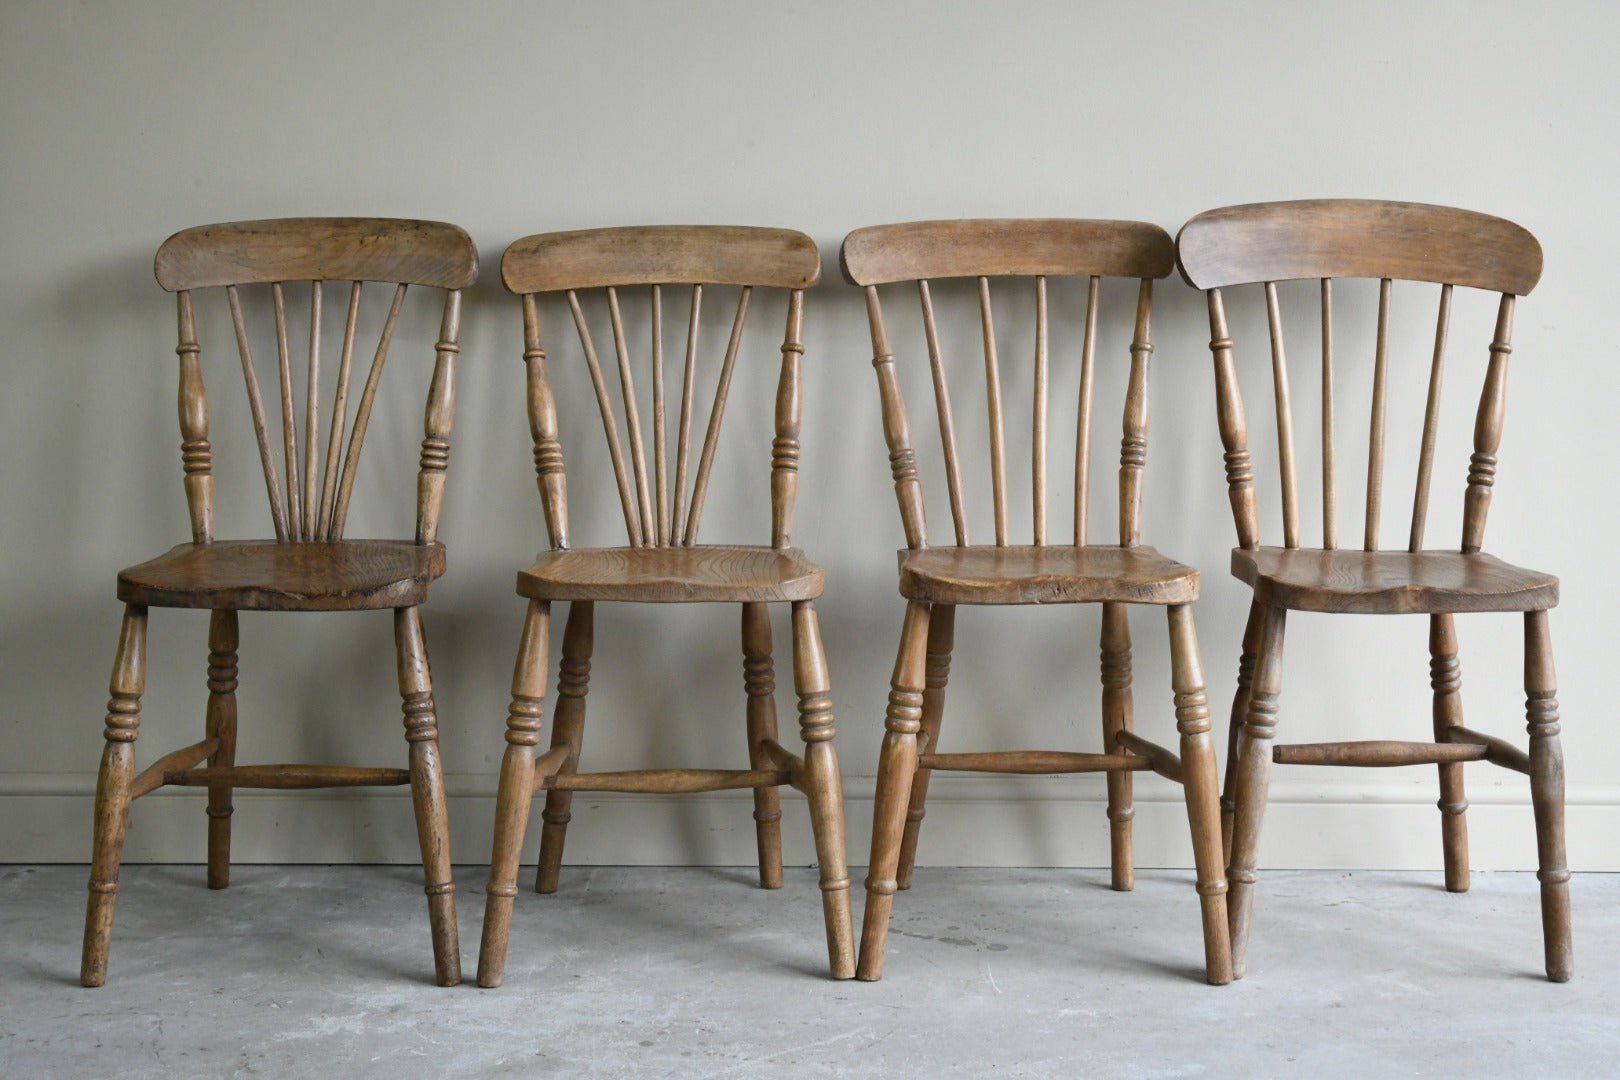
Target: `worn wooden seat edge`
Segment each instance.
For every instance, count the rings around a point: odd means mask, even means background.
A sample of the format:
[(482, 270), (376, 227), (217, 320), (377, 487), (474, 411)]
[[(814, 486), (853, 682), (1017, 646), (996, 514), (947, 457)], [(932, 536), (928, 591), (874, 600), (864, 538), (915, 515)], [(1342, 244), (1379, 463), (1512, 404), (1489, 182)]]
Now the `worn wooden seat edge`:
[[(445, 573), (446, 551), (441, 543), (419, 544), (412, 541), (347, 539), (328, 543), (308, 542), (295, 545), (272, 541), (215, 541), (209, 544), (180, 544), (154, 559), (120, 570), (117, 579), (119, 600), (154, 607), (297, 611), (327, 611), (405, 607), (424, 602), (429, 584)], [(213, 563), (241, 562), (244, 555), (251, 569), (243, 573), (214, 569)], [(307, 566), (274, 566), (299, 560)]]
[[(1119, 547), (1005, 546), (982, 545), (973, 547), (905, 548), (897, 550), (900, 595), (907, 598), (934, 603), (1012, 605), (1055, 603), (1097, 603), (1114, 602), (1153, 605), (1191, 604), (1199, 597), (1199, 571), (1163, 556), (1150, 546)], [(1138, 565), (1118, 567), (1111, 575), (1104, 566), (1084, 573), (1087, 557)], [(1064, 562), (1077, 564), (1066, 572)]]
[(592, 600), (664, 603), (721, 602), (787, 602), (817, 599), (824, 591), (824, 572), (799, 549), (724, 545), (695, 545), (672, 548), (573, 549), (543, 553), (535, 563), (518, 573), (517, 593), (526, 597), (555, 601)]
[[(1514, 566), (1488, 554), (1430, 550), (1419, 552), (1320, 552), (1316, 550), (1263, 547), (1256, 549), (1233, 548), (1231, 554), (1231, 573), (1252, 588), (1257, 603), (1303, 611), (1379, 614), (1448, 614), (1548, 610), (1559, 604), (1559, 580), (1551, 574)], [(1413, 568), (1403, 580), (1361, 581), (1345, 579), (1359, 569), (1379, 569), (1378, 562), (1394, 563), (1401, 571)], [(1339, 557), (1321, 560), (1324, 570), (1289, 575), (1277, 565), (1293, 556), (1309, 566), (1317, 555)], [(1332, 562), (1348, 564), (1344, 571), (1333, 573)]]

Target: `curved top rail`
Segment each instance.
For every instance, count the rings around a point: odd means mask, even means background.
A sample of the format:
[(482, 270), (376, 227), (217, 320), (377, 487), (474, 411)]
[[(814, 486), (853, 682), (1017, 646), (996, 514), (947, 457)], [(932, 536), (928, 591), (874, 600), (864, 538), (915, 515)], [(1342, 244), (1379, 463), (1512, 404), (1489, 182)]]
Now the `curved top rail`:
[(816, 245), (806, 234), (792, 230), (762, 227), (697, 225), (616, 227), (538, 234), (518, 239), (507, 248), (502, 260), (502, 278), (509, 291), (519, 294), (654, 284), (710, 284), (804, 289), (816, 285), (820, 278), (820, 257)]
[(843, 275), (852, 285), (867, 286), (912, 280), (969, 277), (1065, 275), (1164, 278), (1175, 266), (1172, 239), (1161, 227), (1143, 222), (1071, 219), (962, 219), (883, 225), (854, 230), (844, 240), (840, 258)]
[(309, 280), (370, 280), (459, 289), (470, 285), (477, 277), (477, 251), (466, 231), (448, 223), (390, 218), (331, 217), (327, 218), (290, 218), (233, 222), (189, 228), (171, 236), (158, 250), (153, 268), (160, 286), (171, 292), (211, 286)]
[(1520, 295), (1531, 292), (1542, 271), (1542, 250), (1533, 235), (1513, 222), (1476, 212), (1425, 204), (1369, 200), (1322, 199), (1250, 204), (1210, 210), (1187, 221), (1177, 237), (1176, 250), (1181, 275), (1201, 290), (1256, 282), (1314, 278), (1387, 278), (1445, 283)]

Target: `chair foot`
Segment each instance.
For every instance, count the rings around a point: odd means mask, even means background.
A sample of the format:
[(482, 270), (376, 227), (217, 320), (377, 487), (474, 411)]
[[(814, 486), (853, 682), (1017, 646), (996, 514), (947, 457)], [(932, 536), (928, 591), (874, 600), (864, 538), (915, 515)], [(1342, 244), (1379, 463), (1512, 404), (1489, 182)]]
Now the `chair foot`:
[[(208, 680), (209, 695), (205, 727), (206, 737), (218, 740), (217, 748), (207, 761), (210, 768), (230, 768), (235, 762), (237, 715), (235, 694), (238, 684), (238, 618), (236, 610), (214, 610), (210, 618)], [(207, 810), (207, 884), (210, 889), (225, 889), (229, 884), (231, 836), (232, 790), (227, 784), (209, 787)]]
[(855, 974), (855, 954), (850, 902), (840, 768), (833, 745), (835, 723), (830, 696), (830, 683), (815, 610), (808, 600), (793, 603), (793, 657), (801, 736), (805, 744), (805, 782), (820, 871), (820, 885), (831, 977), (845, 980)]
[[(559, 674), (558, 699), (553, 722), (552, 748), (567, 747), (569, 752), (558, 773), (564, 774), (576, 771), (581, 749), (594, 639), (594, 603), (587, 601), (571, 602), (565, 625)], [(567, 829), (571, 819), (572, 792), (553, 789), (548, 791), (542, 815), (542, 831), (535, 890), (543, 894), (554, 893), (558, 887)]]
[(1227, 899), (1233, 978), (1241, 978), (1245, 971), (1259, 838), (1270, 775), (1272, 741), (1275, 735), (1280, 691), (1286, 611), (1280, 608), (1267, 608), (1257, 651), (1255, 675), (1245, 720), (1239, 739), (1232, 852), (1227, 874), (1230, 890)]
[[(742, 645), (744, 657), (744, 682), (746, 697), (746, 728), (751, 769), (770, 768), (769, 759), (761, 747), (768, 740), (774, 743), (778, 736), (769, 608), (763, 603), (743, 603), (742, 608)], [(760, 884), (764, 889), (780, 889), (783, 883), (782, 866), (780, 792), (773, 785), (753, 788), (753, 796)]]
[[(1120, 733), (1133, 731), (1132, 657), (1126, 604), (1104, 603), (1102, 616), (1101, 659), (1103, 747), (1112, 752)], [(1111, 886), (1114, 891), (1127, 892), (1134, 889), (1133, 828), (1133, 777), (1129, 771), (1108, 772), (1106, 781), (1108, 796), (1107, 818), (1110, 824), (1110, 844)]]
[(1546, 975), (1551, 982), (1567, 982), (1573, 975), (1573, 953), (1569, 892), (1570, 875), (1566, 860), (1564, 824), (1564, 765), (1559, 736), (1561, 726), (1556, 693), (1556, 682), (1547, 611), (1526, 612), (1525, 686), (1527, 701), (1527, 729), (1530, 737), (1531, 791), (1536, 826)]

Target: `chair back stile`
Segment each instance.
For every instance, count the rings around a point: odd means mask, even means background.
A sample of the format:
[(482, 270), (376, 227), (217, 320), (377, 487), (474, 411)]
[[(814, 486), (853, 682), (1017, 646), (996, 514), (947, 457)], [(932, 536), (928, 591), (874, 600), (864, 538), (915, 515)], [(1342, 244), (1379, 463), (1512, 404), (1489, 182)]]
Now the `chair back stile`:
[[(557, 407), (542, 341), (539, 295), (562, 292), (570, 311), (596, 401), (630, 548), (691, 547), (697, 544), (720, 434), (755, 289), (784, 289), (788, 295), (770, 460), (771, 547), (789, 549), (796, 495), (802, 401), (803, 291), (819, 282), (819, 254), (810, 238), (791, 230), (719, 226), (653, 226), (586, 230), (529, 236), (510, 245), (503, 260), (503, 280), (523, 301), (529, 416), (539, 490), (552, 550), (569, 549), (565, 464), (558, 430)], [(738, 298), (701, 442), (693, 445), (701, 319), (705, 286), (737, 287)], [(675, 426), (672, 485), (664, 362), (664, 291), (682, 285), (690, 290), (679, 411)], [(635, 384), (636, 368), (625, 330), (623, 290), (645, 289), (651, 328), (652, 454), (648, 455)], [(582, 294), (597, 292), (605, 299), (617, 367), (618, 403), (605, 375)]]
[[(462, 290), (477, 278), (476, 251), (464, 230), (443, 223), (389, 219), (321, 218), (239, 222), (188, 229), (172, 236), (159, 250), (154, 265), (159, 284), (176, 295), (178, 312), (179, 410), (185, 487), (193, 541), (202, 545), (214, 541), (214, 490), (208, 401), (201, 370), (193, 294), (196, 289), (224, 286), (231, 314), (275, 536), (280, 542), (335, 542), (344, 537), (356, 473), (382, 372), (408, 287), (415, 284), (446, 291), (426, 408), (417, 487), (415, 541), (434, 544), (440, 519), (454, 410), (454, 377)], [(273, 443), (251, 347), (242, 294), (246, 287), (268, 284), (275, 325), (281, 439)], [(328, 431), (321, 446), (321, 313), (327, 281), (349, 281), (348, 302)], [(394, 283), (393, 298), (352, 418), (349, 411), (352, 368), (364, 282)], [(284, 285), (309, 282), (309, 331), (304, 376), (303, 430), (301, 436)]]
[(884, 428), (907, 547), (917, 549), (929, 546), (924, 501), (908, 415), (883, 314), (879, 286), (915, 281), (920, 301), (956, 547), (970, 544), (953, 407), (930, 282), (952, 278), (976, 278), (986, 386), (990, 487), (995, 546), (1004, 548), (1014, 542), (1008, 518), (1007, 423), (992, 297), (992, 278), (1033, 277), (1035, 310), (1032, 396), (1030, 418), (1031, 538), (1036, 547), (1048, 545), (1049, 380), (1052, 357), (1049, 281), (1065, 276), (1086, 279), (1086, 304), (1079, 360), (1080, 374), (1075, 437), (1073, 544), (1090, 544), (1091, 421), (1095, 382), (1100, 283), (1103, 277), (1136, 278), (1139, 282), (1123, 416), (1118, 485), (1118, 543), (1126, 548), (1138, 545), (1150, 409), (1149, 380), (1152, 281), (1168, 275), (1174, 265), (1171, 238), (1158, 227), (1140, 223), (1074, 220), (1005, 220), (981, 219), (880, 226), (851, 232), (843, 248), (843, 276), (865, 289)]
[(1259, 549), (1260, 532), (1246, 418), (1227, 318), (1224, 290), (1236, 285), (1262, 284), (1270, 332), (1284, 548), (1301, 547), (1293, 422), (1278, 281), (1315, 278), (1320, 281), (1322, 357), (1321, 437), (1322, 455), (1322, 550), (1337, 547), (1332, 282), (1339, 278), (1367, 278), (1380, 282), (1374, 349), (1362, 547), (1367, 552), (1380, 550), (1380, 523), (1384, 492), (1385, 438), (1393, 283), (1397, 280), (1436, 283), (1440, 289), (1407, 543), (1409, 553), (1423, 549), (1454, 287), (1463, 286), (1501, 294), (1479, 403), (1464, 501), (1461, 552), (1481, 550), (1505, 413), (1506, 378), (1515, 299), (1533, 290), (1543, 265), (1539, 246), (1530, 233), (1505, 219), (1437, 206), (1364, 200), (1310, 200), (1225, 208), (1200, 215), (1185, 225), (1177, 242), (1182, 276), (1207, 294), (1215, 371), (1217, 415), (1226, 458), (1228, 488), (1240, 548)]

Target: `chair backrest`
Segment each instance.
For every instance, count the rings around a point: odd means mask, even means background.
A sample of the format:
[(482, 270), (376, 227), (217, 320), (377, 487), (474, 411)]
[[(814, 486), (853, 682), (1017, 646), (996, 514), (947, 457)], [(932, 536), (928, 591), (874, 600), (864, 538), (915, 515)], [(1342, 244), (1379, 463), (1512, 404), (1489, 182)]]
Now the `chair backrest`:
[[(566, 482), (556, 406), (541, 338), (539, 294), (565, 293), (600, 412), (629, 542), (632, 547), (690, 546), (696, 544), (720, 430), (754, 289), (779, 288), (789, 292), (776, 402), (771, 465), (771, 544), (778, 549), (790, 547), (800, 443), (803, 292), (819, 282), (820, 262), (816, 245), (802, 233), (780, 229), (720, 226), (652, 226), (596, 229), (528, 236), (509, 245), (501, 263), (505, 287), (522, 298), (530, 421), (537, 478), (551, 547), (570, 547)], [(690, 457), (704, 286), (738, 287), (738, 301), (698, 458)], [(649, 468), (620, 299), (621, 289), (645, 289), (650, 308), (653, 460)], [(665, 403), (663, 289), (686, 285), (690, 292), (672, 488)], [(620, 402), (629, 440), (630, 466), (628, 472), (612, 394), (605, 379), (581, 293), (603, 292), (617, 360)], [(696, 469), (686, 497), (689, 471)]]
[(1260, 535), (1244, 408), (1237, 377), (1222, 290), (1240, 284), (1262, 284), (1268, 312), (1280, 469), (1284, 547), (1300, 547), (1298, 496), (1289, 384), (1277, 281), (1320, 279), (1322, 366), (1322, 547), (1336, 547), (1332, 279), (1366, 278), (1380, 281), (1373, 377), (1363, 548), (1377, 551), (1384, 466), (1384, 438), (1392, 279), (1436, 283), (1441, 286), (1408, 546), (1414, 552), (1422, 549), (1438, 423), (1444, 358), (1454, 285), (1501, 293), (1477, 415), (1464, 501), (1461, 551), (1478, 552), (1482, 544), (1505, 412), (1506, 377), (1516, 296), (1530, 293), (1542, 272), (1542, 251), (1531, 233), (1508, 221), (1469, 211), (1419, 204), (1364, 200), (1309, 200), (1228, 207), (1197, 215), (1182, 228), (1177, 241), (1178, 263), (1187, 282), (1207, 292), (1220, 431), (1225, 450), (1229, 494), (1241, 548), (1259, 547)]
[[(453, 225), (410, 220), (363, 218), (303, 218), (237, 222), (192, 228), (171, 236), (157, 251), (154, 271), (161, 287), (178, 295), (179, 413), (186, 492), (194, 542), (213, 540), (213, 476), (208, 406), (201, 373), (192, 290), (217, 286), (226, 288), (277, 541), (285, 542), (342, 540), (359, 458), (381, 375), (408, 285), (446, 289), (434, 371), (428, 396), (417, 493), (416, 542), (434, 543), (440, 515), (454, 406), (454, 372), (462, 290), (477, 278), (477, 254), (468, 234)], [(269, 284), (277, 348), (281, 413), (279, 448), (272, 443), (252, 356), (241, 294), (244, 286)], [(323, 283), (328, 280), (349, 281), (348, 309), (325, 448), (319, 446)], [(364, 281), (395, 284), (391, 305), (349, 426), (348, 417), (352, 362)], [(310, 283), (310, 312), (302, 435), (299, 430), (284, 289), (286, 282)], [(278, 448), (285, 467), (285, 483), (277, 462)]]
[(898, 282), (915, 282), (920, 297), (956, 545), (968, 545), (969, 537), (954, 417), (930, 280), (976, 277), (987, 394), (991, 491), (996, 545), (1009, 545), (1005, 414), (990, 283), (992, 278), (1033, 277), (1035, 311), (1033, 400), (1031, 413), (1032, 543), (1048, 544), (1046, 513), (1049, 338), (1048, 278), (1085, 279), (1085, 313), (1079, 353), (1079, 392), (1075, 450), (1073, 544), (1088, 544), (1090, 433), (1101, 278), (1139, 278), (1119, 475), (1119, 544), (1138, 544), (1149, 410), (1148, 378), (1152, 281), (1170, 274), (1174, 249), (1168, 233), (1154, 225), (1135, 222), (1057, 219), (999, 220), (979, 219), (885, 225), (857, 230), (845, 238), (841, 262), (846, 280), (864, 287), (892, 473), (908, 547), (928, 547), (923, 494), (907, 416), (877, 287)]

